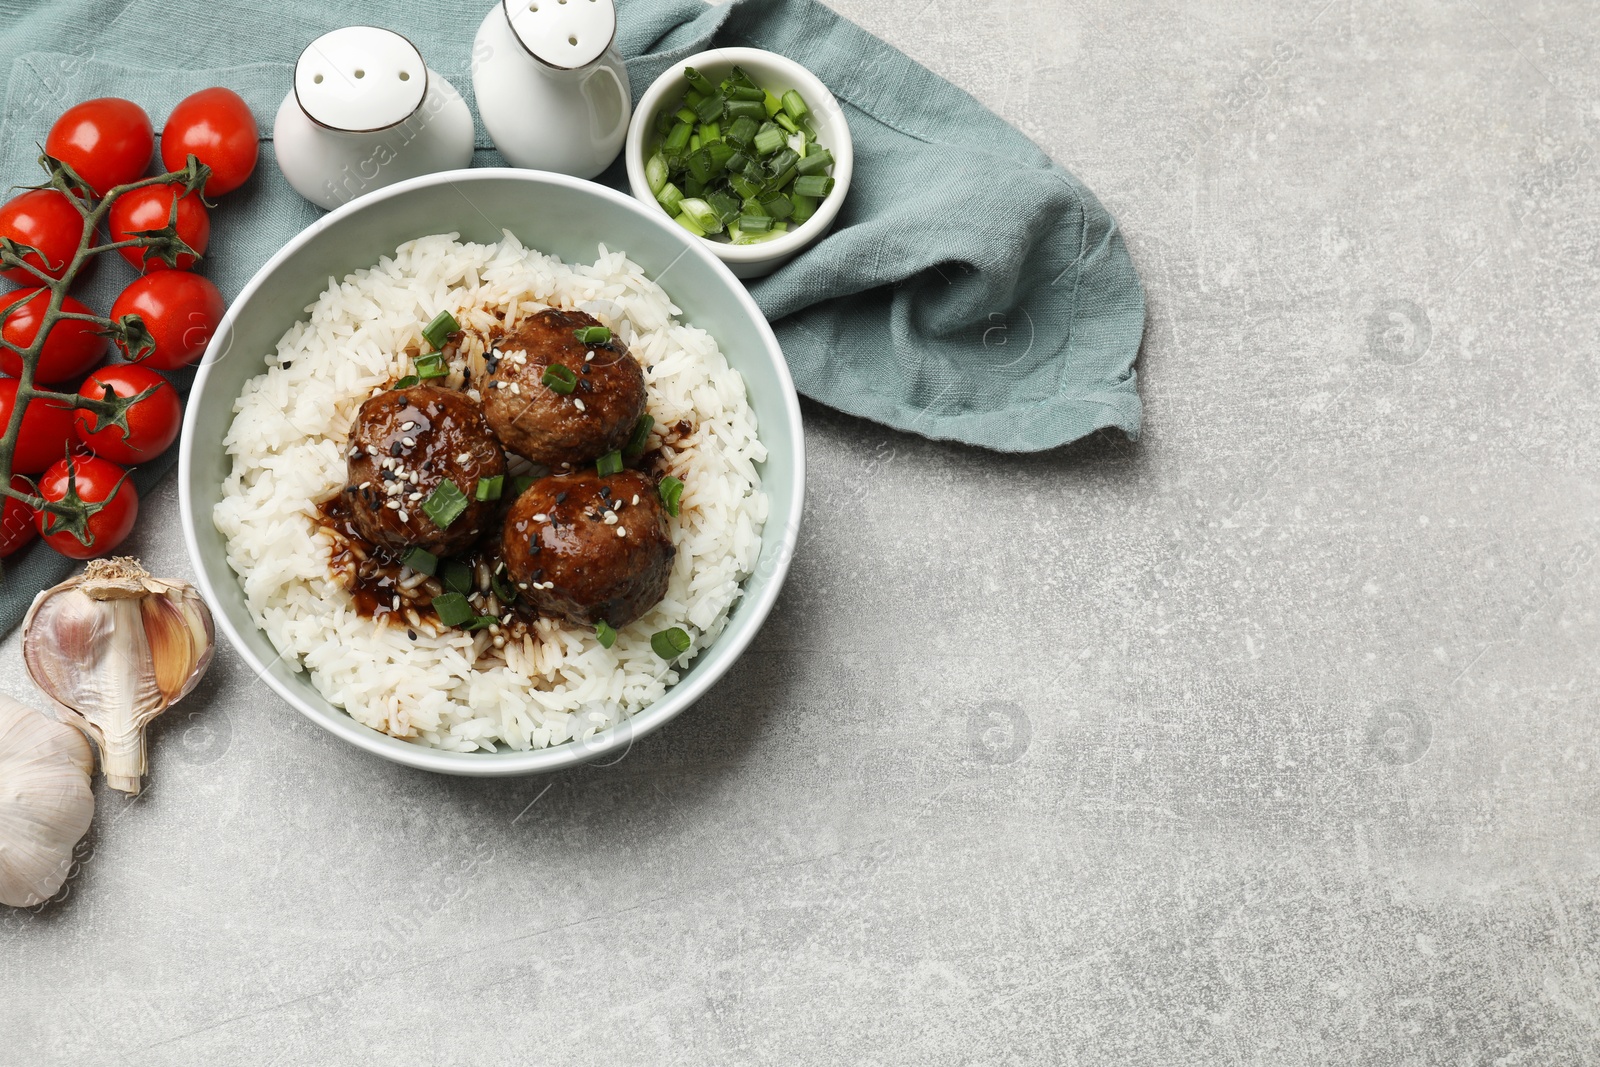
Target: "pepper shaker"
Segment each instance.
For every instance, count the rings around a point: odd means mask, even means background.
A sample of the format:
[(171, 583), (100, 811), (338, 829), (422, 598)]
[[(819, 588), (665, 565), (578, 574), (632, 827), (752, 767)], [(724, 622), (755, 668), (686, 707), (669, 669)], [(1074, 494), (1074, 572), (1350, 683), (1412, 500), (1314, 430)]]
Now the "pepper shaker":
[(473, 48), (472, 78), (479, 115), (500, 153), (514, 166), (561, 172), (590, 179), (605, 170), (621, 152), (633, 107), (627, 71), (614, 45), (616, 16), (613, 0), (500, 0), (488, 13), (478, 31)]
[(469, 166), (473, 150), (473, 122), (466, 103), (450, 82), (426, 65), (420, 52), (406, 37), (384, 28), (357, 26), (330, 31), (309, 44), (296, 63), (292, 87), (276, 115), (274, 137), (279, 166), (292, 187), (309, 201), (326, 208), (336, 207), (370, 191), (422, 174)]

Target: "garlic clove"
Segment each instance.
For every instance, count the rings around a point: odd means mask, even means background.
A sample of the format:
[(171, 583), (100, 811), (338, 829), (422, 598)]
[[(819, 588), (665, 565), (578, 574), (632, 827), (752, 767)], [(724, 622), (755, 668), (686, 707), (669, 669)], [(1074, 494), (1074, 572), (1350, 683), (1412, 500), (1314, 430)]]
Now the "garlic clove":
[(153, 718), (192, 690), (208, 667), (215, 643), (212, 616), (196, 592), (185, 583), (152, 578), (134, 559), (92, 560), (83, 573), (39, 594), (24, 621), (23, 660), (35, 682), (61, 708), (64, 718), (84, 731), (100, 748), (102, 767), (111, 786), (135, 794), (147, 769), (144, 729)]
[(83, 734), (0, 693), (0, 904), (26, 908), (53, 897), (67, 878), (75, 845), (85, 835), (93, 818), (94, 800), (90, 780), (94, 759)]

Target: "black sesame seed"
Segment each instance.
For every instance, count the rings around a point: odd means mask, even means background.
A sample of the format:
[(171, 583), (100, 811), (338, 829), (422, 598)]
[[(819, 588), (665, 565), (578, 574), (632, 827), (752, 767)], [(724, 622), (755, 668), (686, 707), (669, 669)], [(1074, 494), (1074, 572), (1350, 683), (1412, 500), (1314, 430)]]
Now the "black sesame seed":
[(559, 492), (554, 499), (555, 503), (559, 505), (565, 502), (568, 494), (565, 492)]
[(402, 444), (396, 440), (390, 447), (390, 455), (394, 457), (400, 456), (403, 449)]
[(417, 635), (415, 631), (408, 628), (407, 633), (408, 638), (413, 641), (417, 640)]
[(589, 375), (591, 372), (591, 364), (585, 363), (580, 370), (583, 375)]

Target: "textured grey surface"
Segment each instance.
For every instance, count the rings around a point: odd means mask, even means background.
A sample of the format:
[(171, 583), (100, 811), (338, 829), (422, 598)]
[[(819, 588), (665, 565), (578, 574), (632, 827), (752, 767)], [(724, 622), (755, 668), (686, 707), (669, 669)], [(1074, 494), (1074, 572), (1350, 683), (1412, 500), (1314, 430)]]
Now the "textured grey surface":
[[(156, 732), (151, 790), (134, 804), (106, 795), (67, 896), (40, 912), (0, 914), (0, 1060), (7, 1064), (652, 1063), (1582, 1064), (1600, 1061), (1599, 509), (1597, 505), (1600, 192), (1595, 156), (1598, 10), (1579, 0), (1520, 5), (1332, 0), (1189, 4), (844, 0), (841, 10), (964, 87), (1038, 139), (1121, 215), (1151, 298), (1142, 372), (1147, 434), (1019, 460), (929, 443), (808, 406), (812, 498), (790, 586), (752, 652), (707, 701), (613, 766), (518, 782), (467, 782), (402, 771), (347, 749), (283, 707), (225, 648), (201, 691)], [(186, 573), (171, 488), (151, 503), (135, 548), (164, 573)], [(0, 651), (0, 685), (25, 693), (13, 640)]]

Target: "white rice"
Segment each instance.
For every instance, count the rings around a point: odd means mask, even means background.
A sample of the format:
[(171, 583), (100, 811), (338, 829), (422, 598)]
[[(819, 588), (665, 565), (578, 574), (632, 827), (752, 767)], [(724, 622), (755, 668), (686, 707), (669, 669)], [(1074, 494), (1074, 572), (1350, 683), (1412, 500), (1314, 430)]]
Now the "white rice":
[[(680, 676), (650, 648), (653, 632), (681, 625), (694, 640), (683, 664), (716, 639), (757, 560), (767, 505), (754, 464), (766, 458), (740, 374), (728, 366), (711, 335), (675, 320), (679, 310), (637, 264), (601, 245), (593, 265), (570, 265), (523, 246), (507, 231), (498, 244), (462, 244), (450, 233), (412, 240), (373, 268), (334, 281), (267, 358), (268, 370), (246, 384), (225, 443), (234, 465), (213, 516), (256, 621), (283, 657), (358, 722), (419, 744), (457, 751), (537, 748), (589, 736), (652, 703)], [(469, 331), (495, 322), (488, 308), (505, 310), (508, 325), (545, 305), (582, 309), (617, 332), (646, 370), (650, 412), (658, 429), (685, 420), (696, 428), (676, 447), (663, 449), (664, 470), (685, 482), (680, 517), (668, 519), (677, 552), (666, 595), (645, 617), (620, 630), (613, 648), (603, 649), (591, 631), (544, 618), (524, 639), (497, 650), (489, 630), (432, 632), (360, 616), (348, 591), (329, 573), (329, 543), (316, 522), (316, 506), (344, 486), (345, 443), (358, 406), (375, 390), (410, 370), (406, 347), (420, 345), (422, 327), (440, 310), (450, 310)]]

